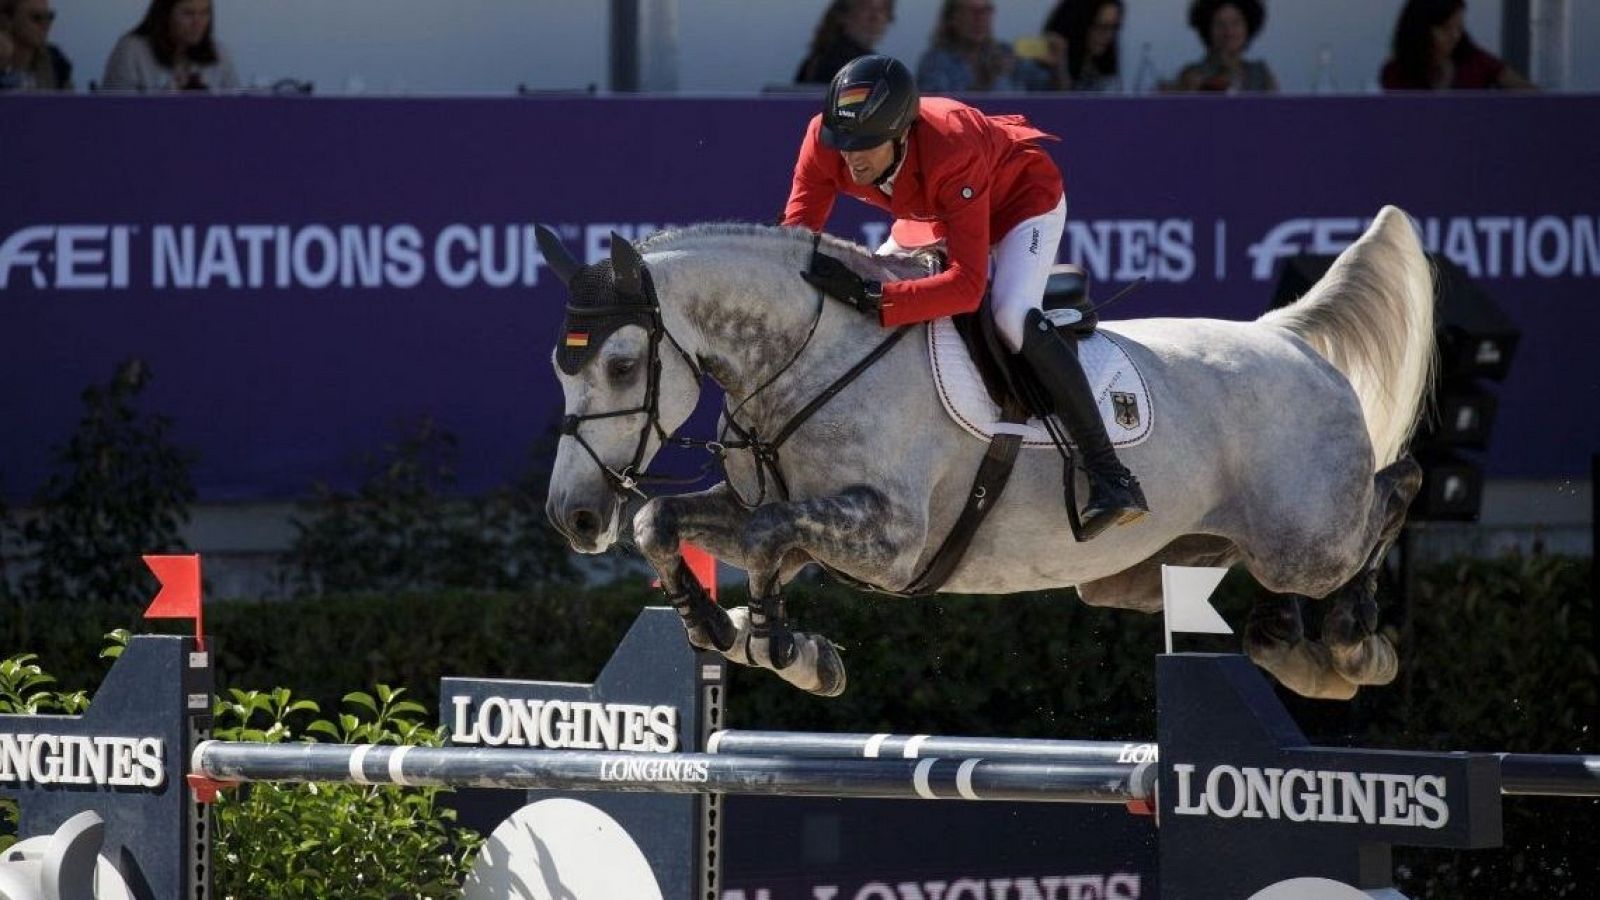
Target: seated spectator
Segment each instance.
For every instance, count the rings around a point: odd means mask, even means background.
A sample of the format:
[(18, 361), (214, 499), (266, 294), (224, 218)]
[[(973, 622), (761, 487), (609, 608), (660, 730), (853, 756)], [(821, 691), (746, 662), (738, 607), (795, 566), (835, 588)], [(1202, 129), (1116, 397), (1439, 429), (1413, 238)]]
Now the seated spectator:
[(1181, 91), (1233, 92), (1276, 92), (1279, 84), (1265, 61), (1244, 59), (1244, 53), (1264, 24), (1265, 10), (1260, 0), (1193, 0), (1189, 10), (1189, 24), (1196, 32), (1207, 50), (1205, 58), (1184, 68), (1169, 88)]
[(1119, 91), (1122, 87), (1119, 64), (1119, 39), (1124, 10), (1122, 0), (1060, 0), (1045, 24), (1043, 31), (1060, 37), (1065, 46), (1066, 79), (1072, 91), (1099, 92)]
[(72, 65), (59, 49), (47, 40), (56, 15), (48, 0), (0, 0), (0, 90), (72, 90)]
[(1059, 90), (1065, 88), (1064, 69), (1017, 56), (1010, 45), (996, 39), (993, 34), (994, 0), (944, 0), (929, 49), (922, 55), (917, 68), (918, 87), (926, 93), (952, 93), (989, 91)]
[(894, 0), (832, 0), (818, 25), (806, 57), (799, 66), (795, 78), (797, 84), (828, 84), (838, 70), (855, 58), (872, 53), (894, 19)]
[(152, 0), (140, 24), (116, 43), (107, 62), (101, 88), (112, 91), (213, 91), (238, 89), (239, 80), (230, 57), (213, 37), (212, 0)]
[(1392, 56), (1381, 69), (1380, 82), (1383, 88), (1392, 91), (1417, 90), (1532, 89), (1533, 85), (1498, 58), (1479, 47), (1464, 30), (1465, 0), (1409, 0), (1400, 14), (1393, 37)]

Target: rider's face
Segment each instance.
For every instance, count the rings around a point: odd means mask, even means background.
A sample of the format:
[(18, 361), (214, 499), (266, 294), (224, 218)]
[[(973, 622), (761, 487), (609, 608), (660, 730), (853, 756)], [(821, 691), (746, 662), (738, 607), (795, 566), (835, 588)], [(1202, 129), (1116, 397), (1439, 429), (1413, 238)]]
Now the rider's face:
[(854, 182), (859, 185), (872, 184), (888, 170), (894, 159), (894, 143), (889, 141), (869, 149), (858, 151), (840, 151)]

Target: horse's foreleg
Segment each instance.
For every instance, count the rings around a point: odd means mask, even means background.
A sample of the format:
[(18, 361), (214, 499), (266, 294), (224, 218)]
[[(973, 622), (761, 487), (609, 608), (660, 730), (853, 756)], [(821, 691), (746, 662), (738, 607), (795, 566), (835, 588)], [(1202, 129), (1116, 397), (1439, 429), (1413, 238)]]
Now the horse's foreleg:
[(1375, 474), (1375, 498), (1371, 525), (1376, 537), (1367, 560), (1352, 581), (1335, 593), (1332, 604), (1323, 621), (1322, 640), (1328, 647), (1334, 665), (1344, 678), (1361, 685), (1389, 684), (1398, 672), (1398, 653), (1389, 638), (1378, 632), (1378, 607), (1376, 597), (1380, 571), (1387, 553), (1401, 532), (1407, 509), (1420, 487), (1423, 472), (1413, 458), (1406, 456)]
[(634, 536), (641, 552), (656, 571), (669, 603), (678, 611), (684, 623), (690, 644), (700, 648), (720, 652), (737, 662), (749, 664), (742, 652), (741, 627), (748, 630), (747, 616), (731, 617), (728, 611), (716, 604), (680, 555), (681, 542), (689, 541), (719, 557), (739, 565), (742, 561), (740, 538), (750, 515), (723, 482), (703, 492), (654, 498), (646, 503), (634, 517)]
[(885, 495), (876, 490), (859, 485), (833, 496), (763, 506), (753, 514), (744, 534), (744, 555), (751, 585), (750, 632), (747, 648), (751, 662), (773, 669), (785, 680), (806, 691), (823, 696), (837, 696), (846, 688), (846, 674), (837, 646), (824, 636), (791, 630), (778, 586), (785, 562), (797, 553), (845, 569), (874, 583), (893, 583), (895, 566), (904, 548), (892, 537), (896, 532)]

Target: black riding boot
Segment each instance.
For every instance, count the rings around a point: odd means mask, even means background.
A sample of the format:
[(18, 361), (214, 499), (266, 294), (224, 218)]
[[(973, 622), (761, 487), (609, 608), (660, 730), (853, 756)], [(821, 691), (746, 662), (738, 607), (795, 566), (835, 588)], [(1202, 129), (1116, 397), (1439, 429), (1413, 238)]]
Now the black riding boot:
[(1081, 514), (1082, 538), (1087, 541), (1110, 527), (1134, 521), (1148, 512), (1147, 502), (1136, 477), (1118, 460), (1092, 395), (1092, 391), (1077, 356), (1076, 347), (1059, 333), (1040, 311), (1034, 310), (1028, 314), (1021, 353), (1049, 393), (1054, 409), (1078, 447), (1087, 476), (1089, 491), (1088, 501)]

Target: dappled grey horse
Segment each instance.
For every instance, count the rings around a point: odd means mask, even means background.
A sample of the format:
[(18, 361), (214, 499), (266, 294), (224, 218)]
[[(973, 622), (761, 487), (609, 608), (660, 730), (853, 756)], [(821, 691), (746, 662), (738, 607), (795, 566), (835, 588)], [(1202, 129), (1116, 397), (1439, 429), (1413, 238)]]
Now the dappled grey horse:
[[(550, 483), (546, 513), (580, 553), (602, 553), (623, 534), (622, 516), (657, 451), (690, 416), (706, 375), (724, 388), (733, 436), (710, 448), (725, 457), (725, 480), (704, 492), (649, 498), (632, 519), (633, 538), (683, 615), (691, 642), (744, 664), (767, 667), (805, 691), (834, 696), (845, 688), (845, 669), (832, 641), (788, 627), (781, 585), (813, 561), (844, 578), (895, 593), (913, 583), (956, 520), (986, 445), (953, 422), (940, 405), (924, 340), (885, 341), (888, 330), (814, 291), (799, 278), (816, 246), (805, 230), (714, 223), (657, 233), (635, 247), (614, 235), (610, 260), (580, 267), (548, 230), (541, 233), (543, 253), (572, 296), (556, 363), (567, 416)], [(1432, 273), (1406, 214), (1388, 206), (1305, 298), (1251, 322), (1171, 318), (1101, 324), (1134, 361), (1162, 418), (1146, 441), (1121, 451), (1148, 491), (1151, 515), (1085, 543), (1074, 542), (1061, 501), (1062, 457), (1047, 449), (1023, 449), (1008, 485), (941, 591), (989, 594), (1074, 586), (1089, 604), (1154, 611), (1161, 607), (1160, 565), (1242, 565), (1270, 592), (1330, 599), (1319, 641), (1306, 638), (1298, 601), (1281, 597), (1253, 609), (1243, 637), (1248, 655), (1290, 688), (1309, 697), (1350, 697), (1359, 685), (1388, 683), (1397, 669), (1396, 651), (1377, 628), (1376, 575), (1422, 477), (1405, 450), (1433, 373)], [(678, 555), (684, 539), (749, 572), (751, 605), (726, 611), (707, 602)], [(908, 261), (883, 258), (826, 236), (820, 246), (864, 276), (887, 281), (926, 273)]]

